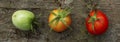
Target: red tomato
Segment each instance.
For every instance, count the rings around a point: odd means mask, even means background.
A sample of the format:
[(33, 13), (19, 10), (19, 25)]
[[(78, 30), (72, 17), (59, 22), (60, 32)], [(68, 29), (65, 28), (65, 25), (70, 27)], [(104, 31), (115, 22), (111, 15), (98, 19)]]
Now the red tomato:
[[(88, 18), (86, 18), (86, 27), (89, 33), (94, 35), (98, 35), (102, 34), (107, 30), (108, 26), (108, 19), (104, 13), (102, 11), (98, 10), (92, 10), (90, 13)], [(95, 14), (96, 14), (96, 15), (95, 16)]]
[[(66, 22), (66, 25), (62, 21), (58, 21), (58, 24), (56, 24), (56, 20), (48, 26), (50, 26), (51, 29), (57, 32), (62, 32), (65, 31), (67, 29), (67, 26), (69, 26), (71, 24), (71, 18), (70, 15), (68, 15), (62, 19)], [(50, 13), (48, 21), (50, 23), (57, 16), (53, 15), (54, 12), (56, 15), (60, 15), (58, 13), (60, 13), (58, 9), (52, 11), (53, 13)], [(64, 12), (62, 9), (60, 11), (63, 11)], [(68, 25), (66, 26), (66, 25)], [(55, 25), (56, 24), (56, 25)]]

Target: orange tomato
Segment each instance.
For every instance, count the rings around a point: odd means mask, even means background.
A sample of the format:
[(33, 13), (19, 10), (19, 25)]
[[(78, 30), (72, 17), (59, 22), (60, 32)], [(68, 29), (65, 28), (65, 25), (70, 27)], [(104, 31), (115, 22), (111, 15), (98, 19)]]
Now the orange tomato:
[[(62, 21), (58, 21), (58, 23), (55, 25), (56, 22), (54, 21), (54, 22), (52, 22), (49, 26), (50, 26), (51, 29), (57, 32), (62, 32), (64, 31), (68, 28), (67, 26), (70, 26), (71, 23), (71, 18), (70, 15), (67, 15), (66, 17), (63, 18), (63, 20), (66, 22), (66, 25)], [(50, 23), (56, 16), (53, 14), (54, 12), (57, 16), (59, 12), (58, 9), (56, 9), (52, 11), (53, 13), (50, 13), (48, 21)], [(62, 9), (60, 11), (64, 11)], [(67, 26), (66, 25), (67, 25)]]

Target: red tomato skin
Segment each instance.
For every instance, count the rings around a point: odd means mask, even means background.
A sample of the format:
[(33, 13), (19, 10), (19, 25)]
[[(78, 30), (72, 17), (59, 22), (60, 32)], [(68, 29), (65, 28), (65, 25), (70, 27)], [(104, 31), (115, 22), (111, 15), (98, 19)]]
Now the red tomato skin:
[[(99, 19), (95, 21), (94, 24), (94, 31), (92, 28), (92, 23), (90, 22), (88, 22), (90, 18), (89, 16), (86, 20), (86, 27), (89, 33), (93, 35), (100, 35), (104, 33), (108, 28), (108, 19), (104, 13), (102, 11), (98, 10), (97, 9), (97, 14), (96, 12), (97, 16), (95, 16)], [(95, 11), (91, 11), (90, 14), (90, 16), (93, 16), (95, 13)]]

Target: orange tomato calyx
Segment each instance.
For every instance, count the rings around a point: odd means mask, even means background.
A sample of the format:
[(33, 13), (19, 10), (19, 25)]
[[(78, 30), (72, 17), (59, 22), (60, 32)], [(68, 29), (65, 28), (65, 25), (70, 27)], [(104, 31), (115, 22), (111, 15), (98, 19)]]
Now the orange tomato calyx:
[[(54, 11), (51, 12), (56, 17), (49, 22), (49, 25), (54, 23), (54, 25), (53, 26), (56, 26), (60, 20), (65, 26), (70, 27), (67, 24), (64, 19), (66, 17), (70, 14), (71, 8), (65, 8), (65, 9), (61, 9), (61, 8), (56, 9), (57, 10), (57, 13), (55, 13)], [(55, 23), (54, 23), (55, 22)]]

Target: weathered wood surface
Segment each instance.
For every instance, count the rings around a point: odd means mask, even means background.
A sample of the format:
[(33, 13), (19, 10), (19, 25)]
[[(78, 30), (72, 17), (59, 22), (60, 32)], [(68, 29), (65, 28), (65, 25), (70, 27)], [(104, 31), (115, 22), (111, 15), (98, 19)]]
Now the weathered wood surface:
[[(48, 18), (49, 12), (55, 8), (58, 8), (58, 6), (55, 2), (54, 4), (54, 0), (0, 0), (0, 42), (120, 42), (120, 12), (119, 14), (120, 10), (120, 0), (99, 0), (99, 5), (100, 3), (99, 7), (105, 14), (106, 12), (106, 14), (109, 19), (109, 28), (106, 33), (102, 34), (104, 35), (96, 36), (92, 36), (88, 34), (85, 28), (85, 23), (84, 25), (85, 19), (88, 13), (85, 11), (87, 11), (85, 7), (82, 4), (81, 6), (82, 2), (79, 0), (74, 0), (70, 5), (71, 7), (75, 7), (72, 10), (71, 14), (72, 18), (72, 22), (73, 22), (71, 26), (72, 28), (72, 30), (68, 29), (67, 31), (61, 33), (57, 33), (53, 31), (51, 32), (49, 32), (49, 28), (50, 29), (48, 25), (46, 24), (48, 24), (47, 20)], [(35, 14), (37, 18), (38, 14), (42, 14), (43, 15), (39, 18), (38, 19), (40, 23), (41, 24), (42, 24), (40, 28), (39, 26), (37, 33), (33, 33), (27, 32), (28, 33), (14, 29), (15, 28), (17, 28), (12, 24), (11, 17), (14, 11), (18, 10), (20, 9), (24, 9), (29, 10), (35, 13)]]

